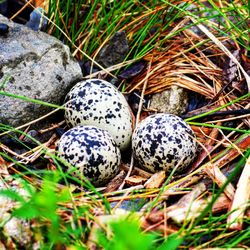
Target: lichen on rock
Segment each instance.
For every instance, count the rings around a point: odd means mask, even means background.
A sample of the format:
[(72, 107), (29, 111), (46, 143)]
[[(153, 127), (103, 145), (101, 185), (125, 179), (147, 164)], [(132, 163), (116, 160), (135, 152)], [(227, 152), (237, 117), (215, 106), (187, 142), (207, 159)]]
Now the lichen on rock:
[(183, 88), (173, 85), (170, 89), (163, 91), (164, 92), (154, 94), (151, 99), (149, 108), (158, 112), (167, 113), (177, 115), (179, 115), (185, 112), (187, 108), (188, 104), (188, 98), (187, 91)]
[[(8, 25), (9, 29), (7, 34), (0, 36), (0, 82), (1, 90), (13, 94), (39, 100), (50, 103), (57, 104), (62, 104), (65, 95), (75, 82), (82, 77), (81, 69), (77, 61), (75, 61), (70, 52), (69, 48), (57, 39), (45, 33), (34, 31), (23, 25), (17, 24), (0, 15), (0, 22)], [(0, 123), (16, 127), (31, 121), (47, 113), (51, 109), (45, 106), (11, 97), (0, 95)]]

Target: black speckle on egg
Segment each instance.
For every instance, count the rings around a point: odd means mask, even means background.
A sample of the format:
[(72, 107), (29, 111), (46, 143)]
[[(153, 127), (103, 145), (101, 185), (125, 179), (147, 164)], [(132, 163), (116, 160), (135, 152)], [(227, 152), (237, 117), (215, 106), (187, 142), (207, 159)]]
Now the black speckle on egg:
[(71, 89), (65, 99), (65, 119), (68, 125), (73, 127), (80, 125), (91, 125), (96, 126), (108, 131), (115, 140), (118, 146), (121, 150), (125, 150), (130, 144), (132, 133), (132, 121), (130, 109), (124, 96), (111, 84), (103, 80), (95, 79), (89, 79), (78, 83)]
[(157, 114), (148, 117), (138, 124), (132, 136), (132, 147), (134, 156), (140, 166), (151, 172), (155, 172), (160, 170), (171, 171), (178, 164), (176, 172), (180, 172), (192, 162), (196, 154), (197, 145), (196, 143), (195, 136), (191, 128), (180, 118), (174, 115), (168, 114)]
[(73, 166), (77, 171), (72, 172), (72, 174), (79, 178), (84, 175), (87, 178), (94, 184), (98, 186), (106, 183), (114, 177), (118, 171), (121, 157), (119, 148), (117, 146), (114, 140), (107, 131), (101, 129), (93, 126), (77, 126), (67, 131), (60, 139), (57, 144), (56, 150), (59, 157), (63, 160), (67, 162)]

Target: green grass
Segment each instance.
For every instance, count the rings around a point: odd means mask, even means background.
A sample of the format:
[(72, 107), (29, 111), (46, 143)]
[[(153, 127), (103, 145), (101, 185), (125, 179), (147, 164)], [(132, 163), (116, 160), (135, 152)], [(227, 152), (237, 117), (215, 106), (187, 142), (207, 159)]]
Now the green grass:
[[(221, 33), (218, 34), (229, 36), (247, 49), (249, 49), (249, 28), (246, 21), (249, 16), (248, 1), (242, 1), (238, 4), (222, 1), (222, 8), (219, 8), (214, 1), (208, 1), (211, 6), (209, 7), (198, 1), (198, 8), (192, 12), (187, 9), (192, 1), (188, 2), (174, 1), (150, 1), (145, 4), (140, 1), (126, 1), (122, 3), (115, 1), (109, 1), (105, 0), (101, 1), (93, 0), (88, 3), (85, 1), (80, 1), (76, 4), (69, 0), (62, 1), (50, 1), (48, 15), (54, 17), (52, 18), (54, 25), (51, 31), (53, 35), (64, 41), (71, 47), (73, 43), (76, 47), (83, 42), (82, 47), (82, 51), (89, 56), (94, 56), (96, 52), (102, 44), (106, 42), (109, 37), (119, 30), (124, 30), (128, 37), (130, 45), (130, 51), (127, 59), (141, 57), (156, 47), (164, 49), (162, 46), (166, 40), (180, 32), (180, 30), (173, 32), (167, 32), (181, 17), (189, 15), (197, 17), (197, 22), (206, 22), (213, 18), (218, 21), (218, 26), (211, 24), (210, 25)], [(68, 38), (67, 40), (61, 30), (67, 34)]]
[[(79, 1), (78, 4), (74, 4), (69, 0), (65, 1), (50, 1), (49, 16), (53, 15), (53, 22), (55, 25), (51, 33), (58, 38), (65, 41), (71, 47), (79, 46), (83, 40), (82, 49), (83, 53), (93, 57), (98, 49), (117, 31), (124, 30), (128, 37), (130, 44), (130, 50), (126, 59), (139, 58), (155, 48), (156, 45), (160, 47), (163, 42), (167, 39), (164, 35), (167, 30), (182, 13), (176, 10), (176, 6), (172, 6), (166, 1), (150, 1), (146, 4), (139, 1), (126, 1), (122, 3), (115, 1), (91, 1), (91, 4), (84, 1)], [(181, 6), (183, 10), (189, 4), (185, 4)], [(61, 31), (61, 30), (67, 35), (67, 40)]]
[[(210, 7), (205, 6), (202, 1), (197, 1), (197, 10), (190, 12), (188, 7), (192, 1), (142, 1), (105, 1), (77, 1), (63, 0), (59, 1), (49, 0), (48, 16), (52, 22), (47, 29), (51, 34), (68, 44), (71, 49), (72, 53), (80, 46), (80, 52), (75, 55), (79, 59), (95, 58), (98, 51), (115, 32), (122, 30), (126, 32), (130, 50), (125, 60), (138, 59), (153, 51), (156, 52), (168, 50), (166, 46), (169, 39), (173, 39), (185, 29), (190, 28), (193, 24), (189, 23), (179, 29), (174, 30), (180, 20), (190, 15), (195, 18), (196, 22), (209, 25), (217, 37), (224, 36), (232, 39), (234, 43), (245, 49), (244, 54), (249, 54), (249, 28), (247, 22), (249, 15), (250, 1), (221, 1), (222, 6), (218, 7), (215, 1), (209, 1)], [(96, 210), (100, 209), (103, 216), (109, 216), (113, 212), (109, 200), (86, 179), (80, 180), (73, 177), (64, 171), (64, 162), (33, 138), (29, 136), (37, 146), (41, 147), (42, 153), (38, 160), (44, 163), (45, 169), (34, 169), (2, 150), (0, 156), (12, 165), (12, 169), (16, 170), (11, 177), (21, 180), (23, 187), (29, 195), (26, 199), (17, 191), (10, 189), (0, 190), (0, 195), (11, 199), (20, 205), (13, 210), (11, 216), (33, 222), (31, 231), (34, 235), (33, 241), (40, 241), (40, 249), (61, 249), (63, 245), (71, 249), (87, 249), (88, 241), (93, 229), (93, 224), (98, 223)], [(249, 233), (250, 223), (249, 218), (244, 218), (244, 228), (240, 231), (228, 231), (226, 221), (228, 213), (214, 215), (211, 211), (212, 205), (223, 191), (225, 187), (241, 170), (250, 152), (248, 149), (244, 155), (238, 159), (238, 164), (223, 187), (219, 188), (214, 185), (209, 192), (213, 194), (213, 198), (198, 218), (193, 221), (186, 221), (181, 225), (173, 223), (179, 231), (167, 237), (157, 231), (145, 232), (141, 229), (138, 214), (134, 213), (122, 216), (118, 219), (108, 221), (97, 227), (95, 241), (96, 245), (105, 249), (114, 249), (118, 250), (133, 249), (157, 250), (170, 249), (186, 249), (190, 247), (215, 247), (230, 248), (244, 246), (250, 246)], [(239, 129), (198, 122), (194, 119), (203, 118), (207, 115), (245, 100), (250, 97), (247, 93), (211, 111), (186, 119), (189, 124), (220, 129), (224, 131), (234, 131), (240, 138), (249, 134), (249, 128)], [(0, 95), (15, 98), (56, 109), (63, 109), (63, 107), (27, 97), (15, 95), (4, 91), (4, 86), (9, 83), (7, 77), (0, 85)], [(171, 187), (170, 175), (161, 189), (155, 191), (157, 196), (150, 201), (149, 212), (156, 208), (161, 209), (160, 195)], [(0, 124), (0, 137), (7, 134), (13, 137), (26, 135), (22, 130), (10, 127), (4, 124)], [(130, 193), (140, 195), (147, 198), (148, 190), (140, 190)], [(46, 166), (50, 163), (56, 167), (57, 171), (46, 170)], [(72, 191), (71, 181), (82, 187)], [(195, 47), (202, 47), (210, 39), (206, 39)], [(9, 240), (7, 236), (0, 233), (1, 239), (6, 242)], [(0, 222), (1, 229), (6, 222)], [(210, 161), (219, 159), (220, 155)], [(19, 245), (14, 243), (17, 250)], [(30, 147), (30, 154), (34, 153)], [(120, 195), (126, 192), (121, 190)]]

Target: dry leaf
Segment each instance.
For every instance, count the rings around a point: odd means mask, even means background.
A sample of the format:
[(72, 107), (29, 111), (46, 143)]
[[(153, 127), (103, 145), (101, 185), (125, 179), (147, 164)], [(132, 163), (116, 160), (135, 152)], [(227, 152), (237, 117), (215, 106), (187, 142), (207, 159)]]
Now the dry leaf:
[(164, 181), (166, 177), (166, 175), (165, 171), (161, 171), (156, 173), (152, 176), (151, 176), (145, 184), (145, 188), (149, 189), (158, 188), (161, 186)]
[(140, 176), (134, 175), (132, 176), (130, 176), (125, 180), (126, 184), (133, 186), (139, 185), (144, 183), (148, 180), (145, 178)]

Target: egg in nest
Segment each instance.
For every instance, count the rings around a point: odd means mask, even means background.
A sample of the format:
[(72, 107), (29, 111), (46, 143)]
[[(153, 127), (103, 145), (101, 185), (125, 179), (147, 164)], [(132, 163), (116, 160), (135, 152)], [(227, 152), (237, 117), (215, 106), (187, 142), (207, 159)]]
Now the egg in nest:
[(176, 173), (180, 173), (185, 168), (192, 162), (196, 155), (197, 145), (194, 133), (189, 125), (179, 117), (171, 114), (166, 114), (156, 114), (148, 117), (139, 123), (134, 132), (132, 138), (132, 144), (133, 154), (140, 166), (153, 173), (162, 170), (170, 172), (172, 170), (177, 166)]
[(97, 186), (105, 184), (113, 178), (118, 172), (121, 159), (120, 151), (115, 142), (108, 132), (102, 129), (98, 128), (94, 126), (78, 126), (73, 128), (72, 128), (62, 135), (56, 146), (57, 155), (64, 161), (70, 164), (74, 168), (68, 167), (72, 175), (80, 179), (82, 175), (89, 179), (93, 184)]
[(106, 81), (97, 79), (91, 79), (89, 80), (85, 80), (78, 83), (73, 87), (67, 95), (65, 101), (65, 119), (68, 125), (72, 127), (79, 125), (91, 125), (96, 126), (108, 131), (115, 141), (121, 150), (125, 150), (130, 145), (132, 133), (132, 118), (129, 106), (123, 94), (116, 89), (112, 84)]

